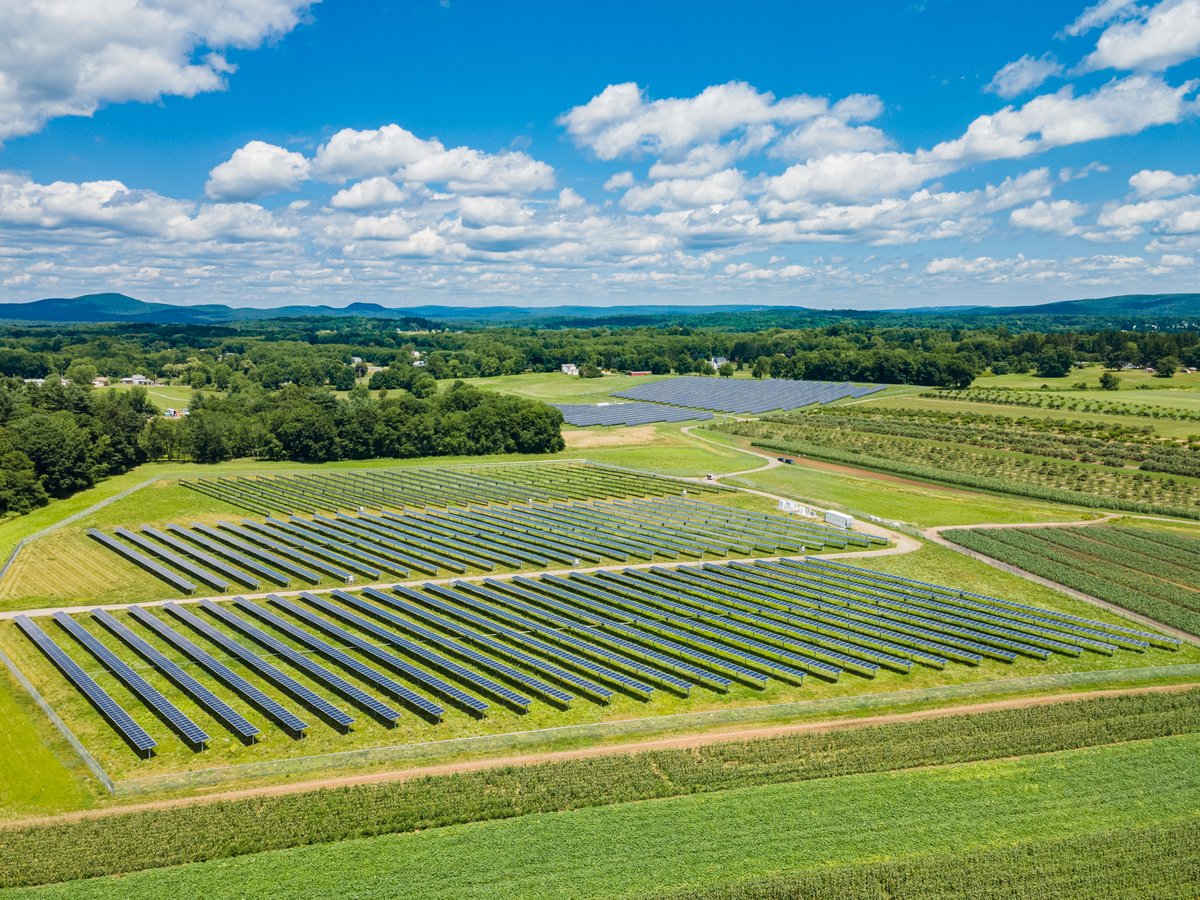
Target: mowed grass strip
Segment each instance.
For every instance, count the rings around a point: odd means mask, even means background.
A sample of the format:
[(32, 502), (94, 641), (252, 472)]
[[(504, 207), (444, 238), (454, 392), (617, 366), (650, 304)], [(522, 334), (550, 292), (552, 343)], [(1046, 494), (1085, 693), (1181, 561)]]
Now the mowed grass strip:
[(28, 826), (0, 831), (0, 885), (32, 885), (228, 857), (275, 849), (452, 825), (742, 788), (1043, 753), (1200, 731), (1200, 690), (1129, 694), (814, 733), (799, 733), (683, 749), (612, 755), (369, 785), (133, 812), (68, 823)]
[(832, 868), (939, 853), (959, 853), (1016, 843), (1059, 840), (1063, 835), (1116, 831), (1194, 819), (1200, 800), (1199, 735), (1187, 735), (1015, 759), (756, 787), (548, 814), (256, 854), (233, 859), (29, 890), (28, 897), (156, 898), (166, 895), (218, 898), (254, 895), (323, 897), (462, 898), (503, 896), (557, 898), (640, 896), (666, 890), (697, 892), (720, 883), (824, 867)]

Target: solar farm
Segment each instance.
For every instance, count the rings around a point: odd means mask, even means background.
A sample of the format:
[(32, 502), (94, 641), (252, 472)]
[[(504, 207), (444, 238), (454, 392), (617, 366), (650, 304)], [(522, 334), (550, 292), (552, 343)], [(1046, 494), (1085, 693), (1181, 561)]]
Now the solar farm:
[(694, 376), (681, 376), (648, 383), (617, 392), (615, 396), (637, 401), (736, 414), (757, 414), (779, 410), (793, 410), (817, 404), (827, 404), (838, 400), (863, 398), (884, 389), (883, 385), (857, 385), (846, 383), (776, 379), (753, 380)]
[[(1173, 649), (1178, 643), (1155, 632), (1106, 623), (814, 557), (790, 556), (750, 562), (689, 563), (493, 578), (450, 579), (363, 589), (282, 594), (17, 617), (15, 624), (28, 643), (7, 648), (25, 667), (59, 715), (96, 741), (95, 752), (113, 766), (115, 735), (129, 757), (160, 756), (184, 768), (200, 766), (210, 745), (241, 746), (240, 758), (307, 752), (298, 738), (321, 735), (320, 746), (335, 752), (339, 740), (380, 744), (438, 738), (442, 731), (521, 728), (524, 719), (569, 722), (635, 706), (650, 714), (661, 695), (704, 704), (726, 694), (771, 694), (772, 688), (820, 690), (843, 681), (907, 676), (915, 670), (993, 667), (1088, 654), (1133, 656), (1153, 648)], [(97, 721), (105, 723), (109, 739), (97, 738)]]
[(648, 473), (630, 471), (600, 465), (571, 462), (558, 464), (503, 466), (422, 467), (352, 471), (325, 471), (320, 473), (180, 480), (182, 485), (251, 511), (263, 514), (328, 511), (369, 507), (392, 509), (461, 506), (473, 504), (500, 504), (523, 501), (568, 501), (618, 497), (675, 494), (687, 489), (708, 494), (727, 490), (724, 486), (709, 483), (697, 485)]
[(636, 402), (587, 404), (555, 404), (562, 413), (566, 423), (578, 427), (626, 425), (630, 426), (666, 422), (703, 421), (713, 419), (712, 413), (705, 410), (694, 410), (678, 408), (656, 403), (644, 403)]

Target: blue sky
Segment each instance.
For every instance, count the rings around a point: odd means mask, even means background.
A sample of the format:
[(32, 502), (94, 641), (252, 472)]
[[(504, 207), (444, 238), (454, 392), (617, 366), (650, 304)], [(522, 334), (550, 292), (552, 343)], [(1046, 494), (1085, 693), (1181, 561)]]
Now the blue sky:
[(146, 299), (266, 306), (294, 303), (522, 305), (732, 302), (870, 308), (969, 303), (1012, 304), (1130, 292), (1195, 290), (1200, 256), (1200, 0), (981, 3), (940, 0), (846, 4), (768, 3), (564, 3), (413, 0), (386, 4), (289, 0), (33, 0), (7, 13), (0, 44), (0, 301), (118, 290)]

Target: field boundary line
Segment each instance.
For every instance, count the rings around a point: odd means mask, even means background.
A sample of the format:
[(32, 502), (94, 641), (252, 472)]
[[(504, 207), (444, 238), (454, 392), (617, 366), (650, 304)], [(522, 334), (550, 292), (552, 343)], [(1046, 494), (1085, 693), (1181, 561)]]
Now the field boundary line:
[(58, 715), (36, 688), (27, 678), (12, 659), (0, 647), (0, 660), (41, 710), (50, 720), (87, 767), (99, 781), (109, 795), (116, 796), (116, 786), (100, 764), (84, 746), (73, 732)]
[(1012, 564), (956, 544), (942, 537), (941, 531), (983, 528), (996, 529), (1020, 529), (1036, 527), (1076, 527), (1094, 525), (1113, 518), (1129, 518), (1129, 516), (1115, 515), (1102, 519), (1070, 523), (994, 524), (986, 526), (943, 526), (927, 529), (923, 534), (932, 542), (1000, 570), (1054, 590), (1058, 592), (1155, 629), (1193, 645), (1200, 646), (1200, 637), (1158, 621), (1152, 618), (1030, 572)]
[[(1161, 678), (1200, 679), (1200, 663), (1042, 675), (868, 694), (654, 716), (612, 722), (575, 724), (500, 734), (445, 739), (226, 766), (124, 780), (115, 784), (115, 796), (127, 796), (160, 791), (195, 789), (237, 782), (245, 778), (301, 776), (308, 766), (310, 772), (328, 772), (347, 768), (409, 763), (404, 772), (419, 772), (420, 760), (436, 760), (448, 754), (506, 752), (503, 757), (448, 763), (431, 763), (424, 768), (443, 766), (483, 767), (496, 758), (533, 758), (560, 754), (596, 755), (625, 752), (619, 745), (601, 743), (559, 751), (531, 749), (529, 753), (521, 753), (522, 748), (533, 748), (558, 739), (600, 740), (643, 735), (666, 735), (633, 743), (650, 745), (690, 738), (697, 744), (721, 739), (721, 729), (742, 725), (737, 734), (803, 729), (823, 725), (830, 728), (849, 727), (870, 717), (854, 716), (856, 712), (899, 706), (996, 696), (998, 704), (1029, 699), (1004, 695), (1096, 686), (1096, 693), (1191, 687), (1194, 682), (1103, 689), (1115, 681)], [(396, 774), (396, 770), (319, 778), (319, 782), (364, 781)], [(800, 715), (839, 715), (843, 718), (813, 722), (793, 722)], [(284, 790), (294, 785), (269, 786), (260, 790)], [(959, 706), (933, 707), (951, 714)]]

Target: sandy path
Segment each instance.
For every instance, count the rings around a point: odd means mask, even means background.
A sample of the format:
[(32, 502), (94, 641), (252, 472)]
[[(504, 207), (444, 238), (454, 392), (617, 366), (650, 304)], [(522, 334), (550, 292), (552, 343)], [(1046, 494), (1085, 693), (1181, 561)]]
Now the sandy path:
[(1189, 683), (1023, 697), (875, 716), (848, 718), (755, 728), (676, 735), (648, 741), (593, 746), (571, 750), (482, 759), (381, 772), (374, 772), (211, 793), (203, 796), (156, 801), (73, 812), (51, 817), (31, 818), (0, 824), (0, 830), (48, 824), (62, 824), (128, 813), (158, 810), (191, 805), (290, 794), (352, 786), (406, 781), (418, 778), (516, 766), (526, 766), (609, 755), (631, 755), (659, 750), (696, 748), (714, 744), (764, 739), (783, 735), (830, 731), (940, 718), (981, 712), (1024, 708), (1111, 696), (1184, 691), (1199, 686)]

